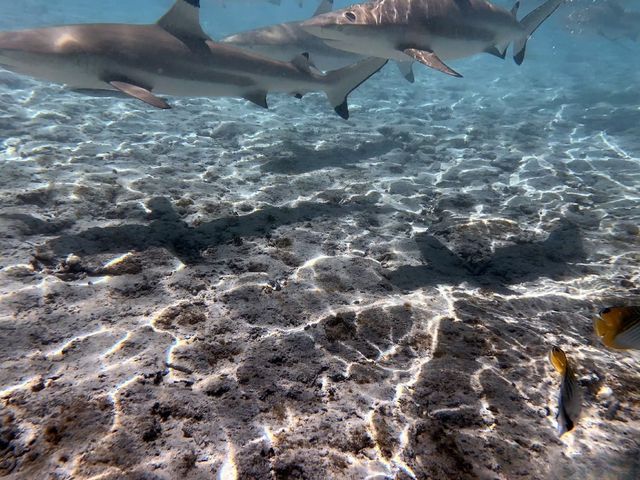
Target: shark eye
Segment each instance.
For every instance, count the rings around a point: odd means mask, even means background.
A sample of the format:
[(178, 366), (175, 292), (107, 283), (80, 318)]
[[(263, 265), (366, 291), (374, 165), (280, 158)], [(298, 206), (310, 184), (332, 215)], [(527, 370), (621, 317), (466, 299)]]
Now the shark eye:
[(344, 15), (349, 21), (354, 22), (356, 21), (356, 16), (353, 12), (349, 11), (344, 14)]

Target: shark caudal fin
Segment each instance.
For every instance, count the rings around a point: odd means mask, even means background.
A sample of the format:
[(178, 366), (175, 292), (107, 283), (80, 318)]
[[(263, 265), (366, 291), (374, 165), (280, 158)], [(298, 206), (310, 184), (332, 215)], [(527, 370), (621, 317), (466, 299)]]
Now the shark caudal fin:
[(326, 85), (324, 90), (332, 106), (338, 115), (345, 119), (349, 119), (349, 113), (347, 99), (349, 94), (382, 68), (388, 60), (375, 57), (371, 57), (349, 66), (328, 72), (325, 78)]
[(548, 0), (523, 18), (520, 22), (524, 31), (523, 36), (514, 42), (514, 60), (518, 65), (522, 64), (524, 59), (527, 41), (535, 31), (561, 4), (565, 2), (565, 0)]

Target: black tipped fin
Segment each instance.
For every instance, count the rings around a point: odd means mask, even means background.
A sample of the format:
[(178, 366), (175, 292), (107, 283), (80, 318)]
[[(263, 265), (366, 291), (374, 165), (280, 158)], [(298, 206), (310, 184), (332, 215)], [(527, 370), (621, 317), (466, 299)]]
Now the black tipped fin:
[(125, 94), (142, 101), (158, 109), (170, 109), (171, 107), (165, 100), (153, 94), (150, 90), (127, 82), (119, 81), (110, 81), (109, 83), (112, 87)]
[(493, 46), (492, 46), (485, 49), (485, 53), (487, 53), (502, 59), (505, 59), (506, 55), (506, 48), (505, 50), (501, 52), (497, 47)]
[(547, 18), (557, 10), (560, 5), (564, 3), (564, 0), (548, 0), (528, 14), (520, 21), (524, 34), (514, 42), (513, 52), (514, 50), (514, 61), (520, 66), (524, 60), (527, 41), (532, 35)]
[(318, 71), (314, 64), (311, 62), (310, 57), (308, 52), (305, 52), (298, 55), (291, 60), (291, 63), (299, 70), (306, 73), (312, 73), (312, 69)]
[(349, 119), (349, 110), (347, 101), (345, 98), (344, 102), (334, 108), (335, 112), (342, 118), (346, 120)]
[(244, 95), (245, 99), (263, 108), (268, 109), (268, 105), (266, 96), (266, 92), (254, 92)]
[(462, 75), (449, 67), (432, 51), (422, 50), (412, 48), (404, 49), (404, 53), (415, 60), (429, 67), (455, 77), (462, 77)]
[(294, 96), (294, 97), (298, 99), (302, 99), (303, 98), (303, 94), (299, 93), (295, 93)]
[(156, 22), (159, 26), (173, 35), (179, 38), (187, 37), (188, 38), (209, 39), (208, 35), (203, 31), (200, 22), (200, 0), (177, 0), (169, 11)]
[(524, 43), (522, 47), (514, 56), (514, 60), (517, 65), (521, 65), (523, 62), (525, 57), (526, 49), (526, 43)]
[(313, 15), (314, 17), (320, 15), (331, 12), (333, 10), (334, 0), (322, 0), (320, 4), (316, 10)]
[(413, 63), (411, 60), (406, 62), (396, 62), (399, 70), (403, 77), (410, 83), (415, 83), (415, 78), (414, 73), (412, 67)]
[(516, 18), (520, 5), (520, 1), (516, 1), (511, 10), (511, 13), (514, 18)]

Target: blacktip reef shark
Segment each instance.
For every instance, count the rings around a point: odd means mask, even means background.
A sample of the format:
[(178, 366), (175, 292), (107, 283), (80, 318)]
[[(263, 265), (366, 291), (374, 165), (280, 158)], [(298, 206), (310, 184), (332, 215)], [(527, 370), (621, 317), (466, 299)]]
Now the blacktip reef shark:
[(171, 108), (159, 95), (217, 97), (241, 97), (267, 109), (266, 95), (270, 92), (284, 92), (300, 97), (308, 92), (323, 91), (338, 114), (345, 119), (349, 116), (347, 95), (379, 70), (387, 61), (379, 58), (369, 58), (351, 66), (322, 75), (311, 64), (307, 55), (300, 54), (290, 62), (275, 61), (231, 46), (214, 42), (202, 29), (200, 23), (200, 0), (177, 0), (169, 11), (156, 23), (147, 25), (113, 24), (91, 24), (62, 26), (0, 33), (0, 65), (15, 72), (66, 85), (77, 90), (118, 91), (161, 109)]
[(504, 58), (509, 44), (514, 43), (514, 60), (520, 65), (524, 59), (527, 40), (546, 18), (550, 16), (565, 0), (547, 0), (520, 21), (516, 19), (519, 1), (510, 12), (485, 0), (379, 0), (360, 4), (314, 17), (300, 24), (306, 31), (322, 39), (330, 46), (367, 56), (376, 56), (402, 62), (413, 60), (450, 75), (462, 76), (444, 62), (485, 52)]
[[(279, 0), (265, 0), (269, 3), (276, 5), (281, 5), (283, 1)], [(304, 0), (298, 0), (297, 2), (298, 6), (302, 7), (304, 2), (302, 1)], [(218, 0), (218, 2), (225, 6), (227, 2), (224, 0)]]
[(627, 10), (617, 2), (612, 0), (601, 0), (600, 2), (577, 6), (573, 12), (567, 17), (567, 25), (572, 31), (577, 33), (592, 32), (614, 42), (624, 39), (635, 41), (640, 41), (640, 11)]
[[(321, 39), (305, 31), (301, 26), (300, 22), (287, 22), (238, 33), (221, 39), (220, 42), (230, 44), (278, 60), (288, 60), (302, 52), (306, 52), (310, 54), (315, 66), (324, 71), (342, 68), (366, 58), (362, 55), (330, 47)], [(414, 75), (412, 69), (412, 61), (397, 63), (399, 70), (408, 82), (414, 83)], [(313, 17), (330, 12), (333, 8), (334, 0), (322, 0)]]

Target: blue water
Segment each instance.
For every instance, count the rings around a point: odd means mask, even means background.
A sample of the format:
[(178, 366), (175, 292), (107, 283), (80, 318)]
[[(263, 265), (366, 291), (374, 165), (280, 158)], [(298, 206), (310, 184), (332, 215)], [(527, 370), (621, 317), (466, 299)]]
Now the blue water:
[[(391, 64), (350, 95), (351, 119), (340, 120), (322, 94), (269, 96), (269, 111), (234, 98), (167, 98), (174, 108), (161, 112), (133, 99), (83, 96), (57, 85), (0, 70), (0, 473), (10, 478), (433, 479), (631, 479), (640, 477), (640, 378), (637, 351), (610, 351), (595, 337), (591, 321), (606, 306), (639, 304), (640, 284), (640, 43), (626, 38), (610, 40), (593, 31), (574, 32), (566, 17), (587, 1), (564, 5), (533, 35), (522, 67), (485, 54), (451, 63), (461, 80), (415, 65), (416, 83), (408, 84)], [(0, 2), (0, 31), (82, 22), (151, 23), (171, 7), (171, 0), (23, 2)], [(267, 24), (308, 18), (317, 2), (226, 1), (202, 0), (202, 26), (214, 38)], [(563, 348), (575, 369), (582, 394), (582, 410), (575, 430), (559, 438), (555, 418), (560, 379), (546, 358), (553, 344)], [(540, 2), (524, 0), (521, 16)]]

